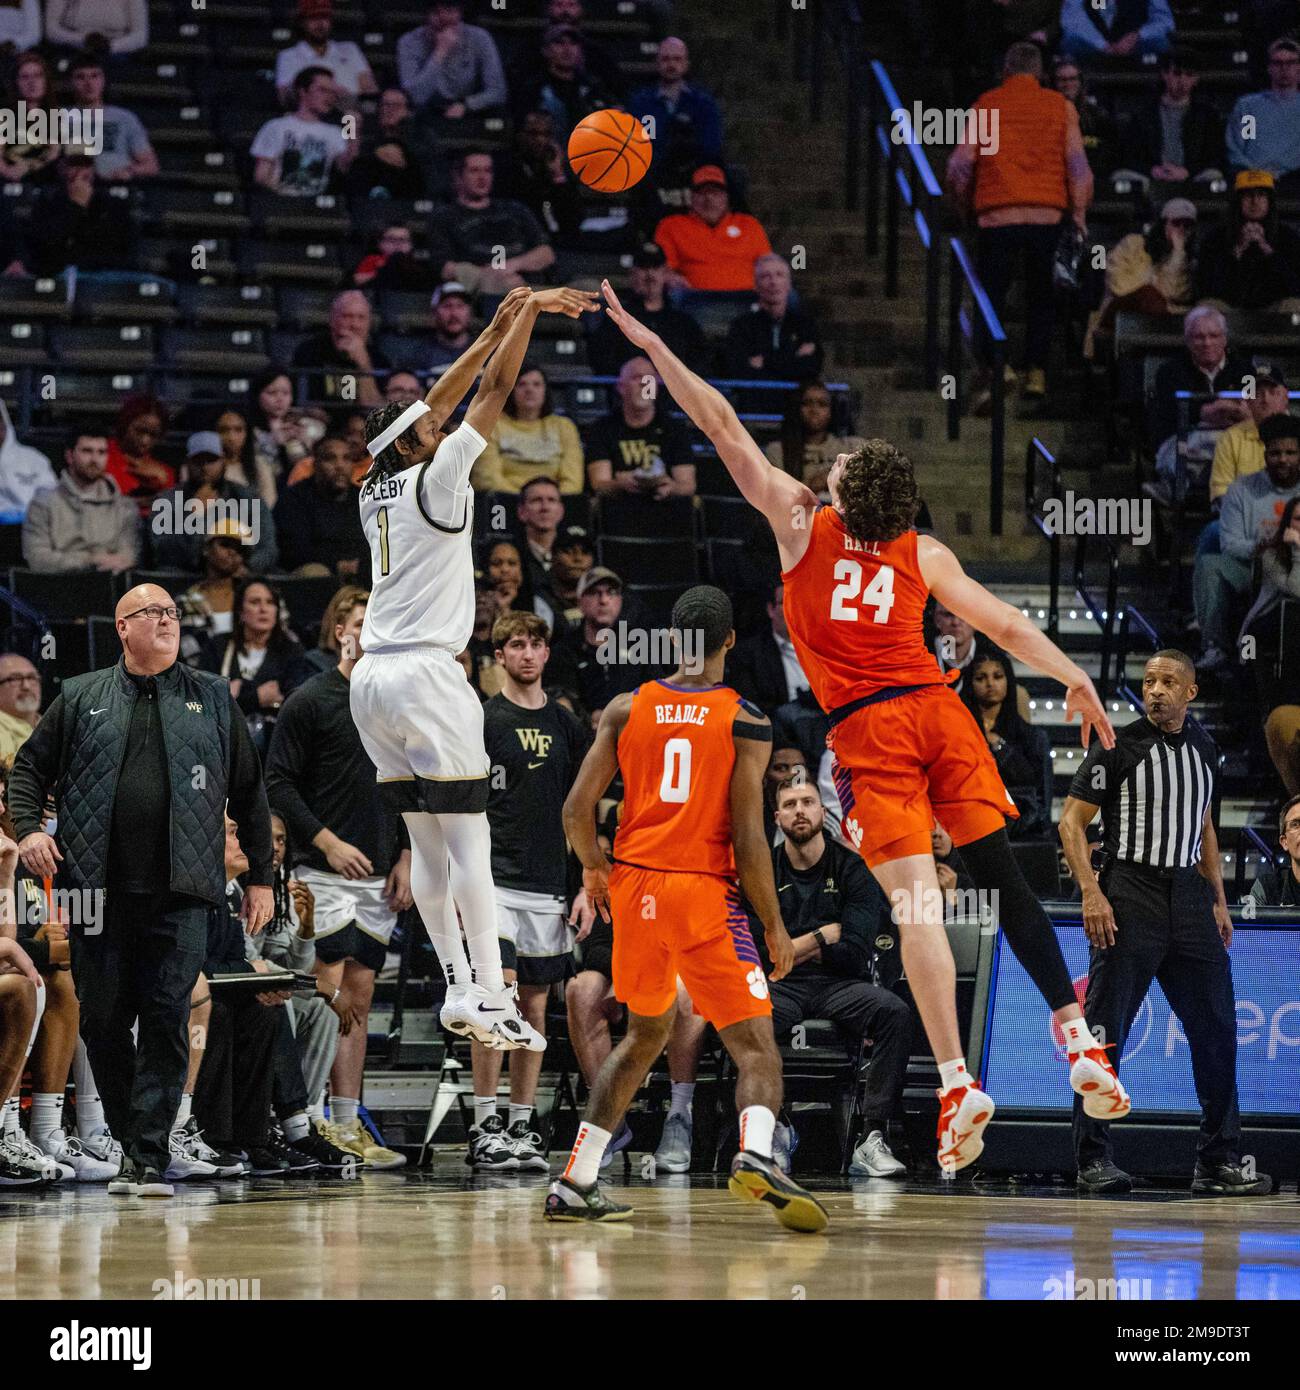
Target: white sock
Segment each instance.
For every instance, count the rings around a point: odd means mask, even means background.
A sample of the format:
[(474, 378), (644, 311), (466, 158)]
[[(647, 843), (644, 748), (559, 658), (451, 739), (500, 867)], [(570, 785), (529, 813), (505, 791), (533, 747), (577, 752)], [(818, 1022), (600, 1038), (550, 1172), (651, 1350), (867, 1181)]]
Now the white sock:
[(475, 1095), (473, 1099), (474, 1113), (474, 1125), (481, 1128), (486, 1119), (497, 1113), (497, 1096), (483, 1097)]
[(288, 1142), (295, 1143), (307, 1138), (310, 1132), (310, 1122), (306, 1112), (302, 1112), (282, 1120), (281, 1125)]
[(1085, 1018), (1081, 1016), (1061, 1025), (1067, 1044), (1068, 1053), (1073, 1054), (1100, 1047), (1100, 1044), (1091, 1032)]
[(330, 1112), (332, 1121), (341, 1126), (350, 1128), (357, 1123), (358, 1115), (359, 1098), (350, 1098), (332, 1095), (330, 1099)]
[(103, 1107), (84, 1043), (78, 1036), (72, 1066), (72, 1074), (75, 1090), (77, 1135), (82, 1139), (86, 1139), (107, 1128)]
[(491, 865), (491, 837), (486, 813), (469, 814), (442, 814), (437, 817), (448, 850), (451, 896), (459, 910), (467, 954), (475, 982), (490, 991), (502, 990), (504, 983), (501, 961), (499, 928)]
[(518, 1104), (511, 1102), (509, 1106), (509, 1116), (508, 1125), (512, 1127), (521, 1121), (527, 1123), (531, 1118), (533, 1106), (526, 1104)]
[(322, 1088), (315, 1099), (307, 1108), (307, 1113), (313, 1123), (317, 1121), (323, 1121), (325, 1112), (326, 1088)]
[(669, 1116), (678, 1115), (689, 1121), (692, 1119), (694, 1082), (686, 1083), (671, 1082), (671, 1099)]
[(762, 1157), (771, 1158), (773, 1138), (776, 1120), (774, 1113), (765, 1106), (751, 1105), (742, 1110), (739, 1117), (740, 1145), (742, 1151), (752, 1152)]
[(600, 1161), (611, 1138), (611, 1133), (585, 1121), (580, 1124), (568, 1162), (562, 1175), (577, 1187), (589, 1187), (598, 1180)]
[(20, 1109), (20, 1096), (13, 1096), (5, 1101), (3, 1107), (3, 1134), (10, 1135), (17, 1133), (19, 1129)]
[(448, 984), (467, 984), (472, 977), (451, 891), (448, 849), (437, 817), (429, 813), (403, 812), (411, 843), (411, 891)]
[(953, 1060), (939, 1064), (939, 1068), (941, 1083), (941, 1090), (945, 1092), (954, 1089), (973, 1086), (975, 1082), (967, 1070), (964, 1057), (959, 1057)]
[(192, 1093), (182, 1093), (173, 1129), (181, 1129), (188, 1123), (192, 1110)]
[(33, 1142), (42, 1147), (45, 1140), (60, 1129), (64, 1097), (61, 1093), (33, 1093), (33, 1101), (29, 1124), (29, 1133)]

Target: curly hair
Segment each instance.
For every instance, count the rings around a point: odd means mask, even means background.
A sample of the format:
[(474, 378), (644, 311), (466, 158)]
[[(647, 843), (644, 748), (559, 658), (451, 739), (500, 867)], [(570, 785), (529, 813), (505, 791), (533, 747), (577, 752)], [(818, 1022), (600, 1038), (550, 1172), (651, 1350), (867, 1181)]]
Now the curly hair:
[(869, 440), (849, 458), (838, 480), (838, 505), (846, 528), (853, 537), (863, 542), (889, 542), (913, 527), (919, 504), (919, 495), (911, 461), (893, 445), (881, 438)]
[[(397, 445), (400, 440), (411, 450), (418, 445), (418, 437), (415, 431), (417, 422), (413, 422), (406, 430), (381, 451), (378, 457), (373, 458), (372, 467), (367, 476), (374, 472), (383, 475), (400, 472), (411, 465), (410, 455), (399, 452)], [(393, 424), (408, 409), (408, 405), (400, 402), (393, 402), (372, 409), (365, 419), (365, 436), (367, 440), (374, 439)]]

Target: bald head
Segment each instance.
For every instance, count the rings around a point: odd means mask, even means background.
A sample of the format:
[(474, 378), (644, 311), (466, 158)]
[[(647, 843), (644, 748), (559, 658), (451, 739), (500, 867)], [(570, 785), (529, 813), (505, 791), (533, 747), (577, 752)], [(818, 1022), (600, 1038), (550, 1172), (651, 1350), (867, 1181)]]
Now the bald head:
[(156, 584), (141, 584), (129, 590), (118, 603), (115, 612), (116, 629), (123, 645), (126, 668), (133, 675), (156, 675), (175, 664), (179, 648), (179, 621), (166, 611), (175, 608), (174, 600), (166, 590)]
[(689, 70), (689, 55), (686, 43), (678, 37), (668, 37), (661, 42), (657, 54), (657, 71), (662, 83), (670, 84), (682, 81)]

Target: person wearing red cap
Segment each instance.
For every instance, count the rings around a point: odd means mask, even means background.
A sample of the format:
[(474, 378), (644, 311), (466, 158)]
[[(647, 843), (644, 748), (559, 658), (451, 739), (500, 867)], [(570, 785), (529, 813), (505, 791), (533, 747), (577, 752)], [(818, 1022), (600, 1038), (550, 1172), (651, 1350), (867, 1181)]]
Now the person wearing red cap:
[(731, 211), (726, 175), (718, 165), (706, 165), (696, 170), (692, 178), (690, 212), (666, 216), (659, 224), (654, 237), (666, 256), (669, 268), (669, 282), (676, 287), (718, 291), (745, 291), (753, 289), (755, 261), (772, 250), (766, 231), (754, 216)]
[(372, 70), (357, 44), (332, 40), (333, 0), (298, 0), (297, 13), (300, 42), (277, 53), (275, 81), (281, 104), (287, 109), (298, 105), (293, 82), (298, 73), (310, 65), (327, 68), (333, 76), (341, 106), (355, 107), (358, 96), (375, 94), (378, 90)]

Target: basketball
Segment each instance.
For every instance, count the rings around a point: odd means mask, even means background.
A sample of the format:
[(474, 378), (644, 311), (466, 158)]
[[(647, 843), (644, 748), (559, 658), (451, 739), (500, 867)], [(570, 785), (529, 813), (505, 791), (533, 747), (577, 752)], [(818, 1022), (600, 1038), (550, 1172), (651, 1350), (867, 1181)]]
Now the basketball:
[(602, 193), (620, 193), (638, 183), (648, 170), (652, 155), (652, 146), (639, 121), (627, 112), (614, 109), (603, 109), (586, 117), (575, 126), (568, 141), (568, 158), (574, 172), (585, 186)]

